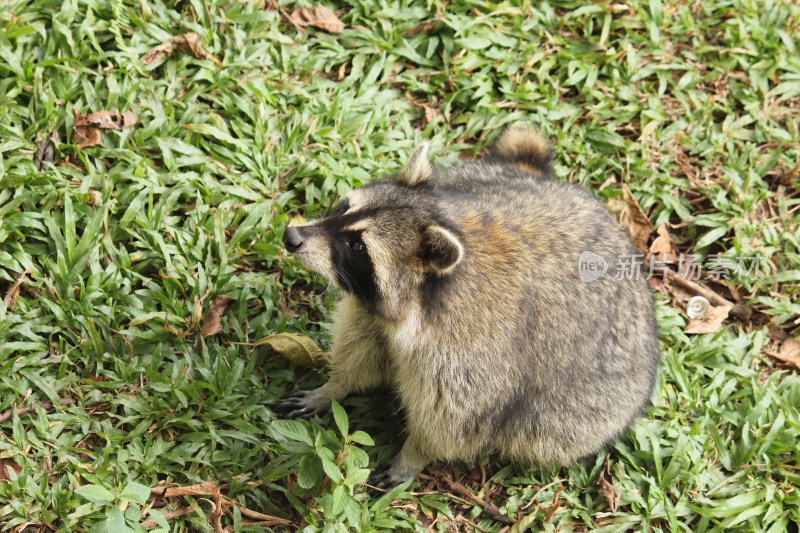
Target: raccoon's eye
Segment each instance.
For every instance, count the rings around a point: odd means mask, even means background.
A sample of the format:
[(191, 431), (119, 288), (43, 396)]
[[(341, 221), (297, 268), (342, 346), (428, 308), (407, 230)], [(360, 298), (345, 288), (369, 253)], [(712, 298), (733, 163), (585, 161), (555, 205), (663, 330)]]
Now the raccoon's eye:
[(350, 248), (353, 253), (358, 254), (364, 253), (366, 249), (363, 243), (359, 241), (353, 241), (347, 243), (348, 247)]

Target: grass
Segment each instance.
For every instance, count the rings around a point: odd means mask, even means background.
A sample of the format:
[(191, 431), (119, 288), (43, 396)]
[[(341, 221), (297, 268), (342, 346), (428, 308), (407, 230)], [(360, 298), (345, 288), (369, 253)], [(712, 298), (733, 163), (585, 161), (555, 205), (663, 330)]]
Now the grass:
[[(291, 366), (266, 346), (243, 345), (277, 332), (306, 333), (325, 347), (333, 295), (322, 281), (280, 253), (280, 235), (292, 216), (318, 217), (344, 192), (394, 170), (420, 139), (430, 139), (437, 163), (447, 164), (480, 151), (508, 122), (535, 122), (554, 142), (557, 178), (587, 186), (602, 199), (617, 196), (626, 182), (656, 227), (665, 222), (679, 250), (707, 263), (744, 256), (759, 258), (756, 271), (712, 288), (748, 304), (752, 319), (731, 321), (715, 334), (685, 335), (684, 294), (668, 290), (657, 295), (663, 362), (654, 406), (609, 453), (609, 470), (622, 498), (613, 512), (597, 486), (606, 458), (558, 471), (511, 465), (483, 456), (479, 465), (452, 465), (453, 476), (514, 520), (524, 517), (534, 531), (797, 531), (800, 523), (800, 376), (766, 356), (788, 335), (797, 335), (800, 283), (798, 166), (800, 162), (800, 7), (794, 2), (737, 0), (510, 3), (366, 0), (331, 4), (347, 27), (338, 36), (288, 23), (288, 12), (310, 4), (209, 0), (0, 0), (0, 297), (0, 524), (10, 531), (283, 531), (500, 531), (506, 526), (430, 479), (371, 500), (361, 486), (368, 470), (398, 449), (394, 408), (356, 397), (327, 417), (306, 422), (276, 422), (264, 404), (288, 392), (321, 384), (325, 371)], [(103, 130), (100, 145), (79, 148), (73, 141), (73, 110), (135, 112), (140, 123), (122, 130)], [(191, 31), (220, 63), (179, 52), (147, 65), (140, 59), (151, 47)], [(220, 294), (232, 297), (216, 336), (199, 335), (210, 305)], [(35, 144), (55, 133), (53, 162), (34, 167)], [(202, 484), (193, 496), (151, 497), (149, 488)], [(250, 511), (290, 520), (291, 526), (276, 525)]]

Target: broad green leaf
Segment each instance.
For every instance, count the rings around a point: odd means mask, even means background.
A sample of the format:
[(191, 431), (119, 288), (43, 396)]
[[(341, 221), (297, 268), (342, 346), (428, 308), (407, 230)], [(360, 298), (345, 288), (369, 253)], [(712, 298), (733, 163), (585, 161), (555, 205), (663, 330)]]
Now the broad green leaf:
[(129, 530), (122, 512), (120, 508), (116, 507), (112, 507), (108, 512), (105, 524), (107, 533), (127, 533)]
[(348, 417), (344, 409), (336, 400), (332, 400), (331, 408), (334, 418), (336, 424), (339, 430), (342, 437), (347, 440), (349, 427)]
[(305, 424), (298, 420), (273, 420), (271, 423), (271, 428), (287, 438), (303, 442), (309, 445), (312, 445), (312, 439)]
[(141, 505), (145, 505), (150, 496), (150, 488), (144, 485), (132, 481), (128, 483), (120, 494), (120, 498), (122, 498)]
[(333, 512), (335, 516), (336, 516), (343, 512), (348, 500), (350, 499), (350, 496), (345, 485), (340, 485), (335, 488), (333, 492)]
[(357, 430), (349, 436), (349, 441), (357, 443), (362, 445), (369, 446), (374, 446), (374, 442), (368, 434), (361, 430)]
[(114, 499), (113, 494), (107, 489), (101, 486), (95, 485), (85, 485), (77, 488), (75, 492), (86, 499), (95, 502), (111, 503)]

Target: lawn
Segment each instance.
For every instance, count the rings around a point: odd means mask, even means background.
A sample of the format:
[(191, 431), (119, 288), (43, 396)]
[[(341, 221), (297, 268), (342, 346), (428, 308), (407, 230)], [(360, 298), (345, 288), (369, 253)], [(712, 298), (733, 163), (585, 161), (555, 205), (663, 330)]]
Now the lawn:
[[(800, 521), (800, 320), (800, 4), (788, 1), (724, 0), (514, 3), (364, 0), (326, 4), (336, 14), (324, 27), (304, 26), (293, 11), (315, 4), (242, 0), (0, 0), (0, 526), (6, 531), (489, 531), (742, 531), (797, 532)], [(326, 350), (334, 290), (280, 249), (280, 236), (292, 218), (321, 216), (345, 191), (397, 170), (416, 144), (428, 138), (437, 165), (477, 156), (507, 123), (533, 122), (553, 141), (557, 179), (583, 185), (609, 205), (641, 206), (647, 217), (622, 218), (653, 252), (670, 248), (711, 278), (689, 284), (653, 279), (663, 360), (653, 405), (624, 438), (591, 462), (558, 470), (509, 464), (485, 455), (475, 464), (433, 465), (418, 481), (373, 500), (362, 486), (370, 469), (399, 450), (402, 417), (390, 396), (348, 399), (334, 413), (308, 421), (278, 421), (264, 405), (292, 391), (320, 385), (325, 369), (293, 365), (260, 339), (283, 332), (307, 335)], [(687, 334), (686, 303), (700, 284), (717, 304), (737, 304), (724, 321)], [(727, 268), (748, 259), (747, 271)]]

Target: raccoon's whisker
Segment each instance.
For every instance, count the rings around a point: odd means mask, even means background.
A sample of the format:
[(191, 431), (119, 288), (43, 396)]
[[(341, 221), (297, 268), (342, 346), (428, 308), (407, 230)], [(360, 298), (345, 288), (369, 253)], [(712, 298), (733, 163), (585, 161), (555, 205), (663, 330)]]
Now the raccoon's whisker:
[(326, 277), (325, 279), (326, 283), (326, 287), (323, 291), (322, 294), (326, 294), (332, 286), (333, 287), (335, 291), (336, 287), (335, 284), (333, 284), (331, 280)]
[(353, 293), (353, 288), (347, 277), (344, 272), (340, 270), (338, 266), (332, 264), (334, 272), (337, 276), (337, 278), (342, 279), (345, 285), (348, 292)]

